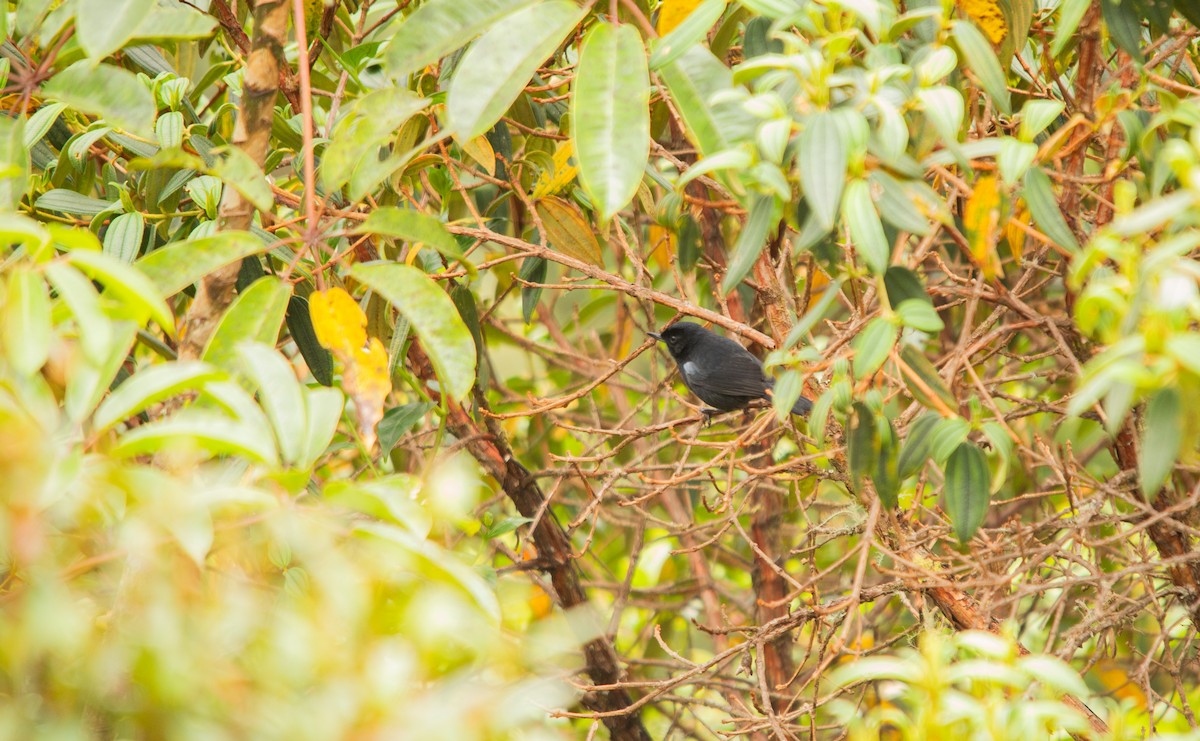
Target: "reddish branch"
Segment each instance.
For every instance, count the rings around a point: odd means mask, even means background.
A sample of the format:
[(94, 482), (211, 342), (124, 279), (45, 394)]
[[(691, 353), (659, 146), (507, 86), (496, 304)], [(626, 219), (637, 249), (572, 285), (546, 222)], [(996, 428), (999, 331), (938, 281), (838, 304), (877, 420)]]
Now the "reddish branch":
[[(210, 11), (217, 19), (222, 28), (243, 55), (252, 54), (252, 43), (245, 33), (240, 22), (225, 0), (212, 0)], [(300, 98), (300, 86), (296, 75), (289, 65), (280, 64), (277, 69), (274, 87), (284, 94), (291, 105), (293, 111), (297, 112), (301, 111)], [(286, 41), (286, 24), (281, 39)], [(257, 5), (275, 5), (269, 1)], [(259, 17), (259, 10), (256, 5), (255, 18)], [(257, 21), (255, 35), (258, 36)]]

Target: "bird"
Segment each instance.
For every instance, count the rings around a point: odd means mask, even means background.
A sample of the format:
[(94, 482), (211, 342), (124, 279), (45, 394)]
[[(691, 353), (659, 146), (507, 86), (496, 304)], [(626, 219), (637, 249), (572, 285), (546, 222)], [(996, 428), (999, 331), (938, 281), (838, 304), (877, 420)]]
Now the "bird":
[[(648, 336), (664, 343), (677, 365), (686, 387), (711, 409), (701, 410), (707, 421), (713, 414), (743, 408), (755, 400), (772, 398), (774, 379), (767, 376), (760, 361), (738, 343), (694, 323), (680, 322), (663, 329), (661, 333), (647, 332)], [(812, 409), (812, 401), (801, 396), (792, 407), (792, 414), (805, 415)]]

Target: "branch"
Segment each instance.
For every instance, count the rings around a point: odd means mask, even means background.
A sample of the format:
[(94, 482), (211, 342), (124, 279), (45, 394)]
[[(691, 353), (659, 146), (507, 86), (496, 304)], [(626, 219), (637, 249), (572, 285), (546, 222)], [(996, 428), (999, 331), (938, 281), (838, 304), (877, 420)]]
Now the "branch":
[[(231, 142), (261, 167), (267, 155), (281, 68), (287, 68), (282, 63), (282, 49), (287, 40), (289, 7), (285, 0), (260, 0), (254, 10), (254, 40), (244, 68), (243, 93)], [(235, 262), (205, 276), (199, 285), (195, 297), (185, 317), (179, 356), (182, 360), (199, 358), (222, 314), (232, 301), (240, 264)], [(225, 187), (220, 205), (218, 223), (218, 231), (250, 229), (255, 208), (234, 188)], [(224, 5), (223, 0), (215, 0), (213, 9)]]

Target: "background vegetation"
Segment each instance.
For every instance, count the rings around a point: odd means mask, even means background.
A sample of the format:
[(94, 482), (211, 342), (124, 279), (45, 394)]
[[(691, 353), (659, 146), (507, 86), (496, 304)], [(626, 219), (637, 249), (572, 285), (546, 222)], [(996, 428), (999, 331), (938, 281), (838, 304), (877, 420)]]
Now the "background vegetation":
[[(1196, 6), (1183, 0), (611, 0), (23, 0), (0, 4), (0, 239), (0, 737), (68, 739), (599, 738), (1141, 738), (1197, 735), (1200, 538), (1200, 330), (1200, 73)], [(744, 341), (778, 378), (773, 404), (718, 417), (710, 427), (647, 332), (683, 317)], [(800, 393), (816, 402), (807, 420), (786, 414)]]

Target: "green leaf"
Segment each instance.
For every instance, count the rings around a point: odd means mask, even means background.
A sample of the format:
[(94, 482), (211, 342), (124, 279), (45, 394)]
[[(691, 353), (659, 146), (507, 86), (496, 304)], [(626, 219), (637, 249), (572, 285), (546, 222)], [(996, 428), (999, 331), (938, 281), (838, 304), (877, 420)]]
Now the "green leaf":
[(449, 260), (462, 262), (465, 258), (462, 251), (454, 237), (437, 218), (413, 209), (390, 207), (381, 207), (372, 211), (365, 222), (357, 229), (355, 233), (369, 233), (426, 245), (434, 249)]
[(702, 41), (712, 27), (725, 12), (727, 0), (703, 0), (684, 20), (667, 34), (655, 40), (652, 44), (652, 52), (650, 58), (650, 68), (657, 70), (675, 60), (690, 48)]
[(850, 232), (855, 247), (870, 270), (877, 275), (884, 273), (890, 260), (891, 251), (886, 238), (879, 215), (872, 201), (867, 182), (861, 179), (854, 179), (846, 186), (842, 204), (842, 213)]
[(801, 396), (803, 388), (803, 376), (799, 371), (789, 370), (780, 377), (774, 387), (771, 397), (774, 410), (778, 419), (782, 421), (790, 417), (794, 406)]
[(1184, 413), (1180, 392), (1173, 387), (1165, 387), (1156, 392), (1147, 405), (1142, 437), (1139, 449), (1139, 484), (1144, 495), (1153, 501), (1167, 481), (1183, 448), (1184, 430)]
[(778, 219), (778, 210), (776, 200), (773, 195), (758, 195), (750, 207), (749, 213), (736, 242), (733, 253), (729, 260), (727, 271), (721, 282), (721, 292), (726, 295), (735, 288), (752, 269), (760, 254), (772, 229)]
[(800, 136), (797, 157), (804, 197), (821, 227), (828, 231), (833, 228), (844, 188), (848, 164), (848, 149), (838, 125), (837, 117), (828, 112), (816, 112), (805, 120), (805, 127)]
[(0, 161), (3, 165), (0, 175), (0, 212), (12, 212), (19, 208), (28, 186), (29, 150), (23, 144), (24, 121), (19, 118), (11, 118), (7, 116), (0, 116)]
[(324, 499), (332, 504), (366, 514), (378, 520), (394, 523), (401, 526), (416, 536), (425, 539), (432, 527), (432, 516), (413, 498), (420, 481), (403, 473), (366, 482), (335, 481), (325, 488)]
[(351, 269), (351, 275), (375, 291), (399, 310), (410, 323), (430, 360), (445, 394), (455, 400), (460, 400), (470, 392), (475, 380), (476, 348), (468, 330), (449, 296), (423, 272), (408, 265), (375, 263), (370, 265), (358, 264)]
[(858, 490), (863, 477), (873, 470), (879, 447), (878, 430), (871, 409), (861, 402), (855, 402), (851, 410), (846, 438), (847, 455), (853, 487)]
[(106, 349), (105, 356), (98, 361), (93, 361), (85, 355), (86, 362), (76, 364), (68, 380), (63, 402), (68, 417), (75, 425), (81, 425), (92, 413), (110, 388), (119, 371), (128, 358), (138, 330), (134, 322), (113, 322), (105, 316), (102, 321), (110, 328), (112, 338)]
[(93, 65), (90, 61), (81, 60), (59, 72), (42, 87), (45, 96), (64, 102), (82, 112), (99, 116), (108, 123), (135, 134), (148, 137), (152, 136), (156, 106), (152, 93), (132, 72), (104, 63)]
[(320, 344), (316, 337), (309, 310), (308, 299), (293, 295), (289, 300), (286, 315), (286, 322), (291, 335), (314, 378), (323, 386), (331, 386), (333, 381), (333, 361), (332, 354)]
[(115, 3), (110, 0), (77, 0), (75, 29), (79, 45), (92, 60), (96, 61), (107, 57), (121, 48), (133, 35), (139, 24), (143, 22), (154, 6), (154, 0), (124, 0)]
[(930, 433), (930, 453), (933, 460), (939, 464), (945, 462), (949, 457), (965, 440), (970, 431), (970, 424), (962, 417), (939, 418)]
[(205, 383), (225, 377), (220, 371), (207, 363), (197, 361), (180, 361), (148, 366), (129, 377), (108, 396), (96, 411), (92, 425), (95, 432), (101, 432), (119, 423), (157, 403), (182, 393), (200, 389)]
[(639, 34), (632, 25), (614, 26), (602, 23), (596, 25), (586, 38), (581, 51), (573, 90), (571, 135), (579, 170), (579, 180), (597, 208), (602, 222), (607, 220), (631, 201), (641, 183), (650, 149), (650, 83), (644, 48)]
[(35, 203), (35, 207), (40, 210), (55, 211), (66, 214), (80, 216), (93, 216), (107, 210), (112, 207), (113, 203), (86, 196), (71, 190), (58, 188), (48, 191), (39, 197)]
[[(194, 7), (159, 7), (154, 8), (152, 12), (138, 24), (130, 40), (143, 44), (155, 42), (206, 38), (211, 36), (217, 25), (217, 19), (201, 12)], [(154, 48), (144, 46), (126, 47), (126, 56), (135, 57), (145, 56), (148, 49)]]
[(985, 454), (971, 442), (963, 442), (954, 451), (947, 462), (944, 495), (945, 507), (959, 542), (966, 543), (974, 534), (983, 522), (990, 502), (990, 479)]
[(278, 453), (269, 432), (206, 410), (188, 409), (166, 419), (140, 426), (124, 435), (111, 452), (118, 457), (152, 454), (179, 448), (190, 451), (201, 450), (217, 455), (233, 455), (245, 457), (261, 463), (274, 464), (278, 462)]
[(940, 332), (944, 327), (944, 323), (932, 305), (928, 300), (914, 299), (907, 299), (894, 308), (896, 313), (903, 325), (923, 332), (932, 333)]
[(882, 317), (876, 317), (869, 322), (863, 330), (854, 339), (851, 346), (854, 351), (854, 371), (856, 379), (868, 378), (878, 371), (890, 353), (896, 341), (897, 329), (891, 322)]
[(103, 253), (80, 250), (68, 252), (68, 261), (91, 278), (104, 284), (107, 290), (123, 301), (140, 316), (138, 321), (143, 321), (147, 315), (169, 334), (175, 334), (175, 320), (173, 314), (150, 279), (137, 269)]
[(907, 373), (903, 374), (906, 385), (916, 401), (927, 407), (936, 411), (941, 409), (926, 392), (932, 392), (949, 410), (958, 409), (958, 403), (934, 367), (921, 350), (914, 346), (905, 344), (901, 350), (901, 359), (921, 382), (919, 383)]
[(246, 257), (266, 251), (269, 246), (252, 233), (243, 231), (224, 231), (211, 236), (174, 242), (153, 251), (136, 262), (135, 266), (156, 285), (161, 296), (170, 297), (202, 279), (207, 275), (227, 265)]
[(66, 263), (56, 261), (45, 265), (46, 275), (58, 296), (67, 306), (75, 318), (79, 328), (79, 339), (85, 355), (91, 363), (100, 364), (107, 358), (113, 335), (111, 322), (101, 308), (100, 297), (92, 283), (75, 268)]
[[(548, 263), (543, 257), (532, 256), (524, 259), (518, 272), (518, 278), (531, 283), (541, 283), (545, 281), (548, 267)], [(534, 311), (540, 298), (543, 288), (539, 286), (527, 286), (523, 285), (521, 289), (522, 309), (522, 315), (526, 325), (531, 324)]]
[(243, 342), (237, 346), (237, 353), (240, 357), (242, 373), (257, 387), (260, 401), (274, 430), (280, 454), (285, 463), (296, 464), (302, 462), (308, 421), (304, 395), (291, 365), (274, 347), (252, 342)]
[(1012, 113), (1011, 101), (1004, 72), (991, 45), (975, 25), (971, 21), (959, 20), (952, 24), (952, 35), (967, 65), (976, 76), (984, 90), (991, 98), (1001, 113), (1008, 115)]
[(898, 461), (898, 474), (901, 479), (915, 475), (922, 469), (931, 456), (933, 448), (933, 430), (941, 419), (936, 413), (926, 412), (908, 425)]
[(113, 219), (105, 231), (103, 241), (103, 249), (104, 253), (128, 264), (133, 262), (139, 254), (144, 237), (145, 223), (144, 217), (140, 213), (134, 212), (120, 215)]
[(28, 118), (24, 128), (23, 143), (26, 148), (31, 148), (44, 137), (63, 111), (68, 107), (65, 103), (55, 103), (42, 106), (33, 115)]
[(3, 306), (3, 344), (8, 364), (20, 375), (29, 376), (36, 372), (47, 362), (52, 334), (52, 324), (49, 294), (42, 276), (37, 272), (24, 267), (14, 267), (8, 274), (7, 290)]
[(368, 93), (353, 104), (348, 115), (343, 118), (334, 129), (332, 140), (325, 148), (320, 165), (320, 176), (327, 189), (336, 190), (351, 181), (360, 169), (366, 167), (371, 169), (372, 176), (356, 179), (355, 184), (359, 190), (381, 180), (404, 163), (407, 152), (393, 152), (387, 161), (387, 167), (379, 167), (381, 148), (392, 139), (403, 124), (428, 105), (427, 101), (402, 88), (386, 88)]
[(1141, 47), (1143, 40), (1141, 17), (1132, 0), (1099, 0), (1105, 25), (1113, 41), (1139, 63), (1145, 62)]
[(1166, 351), (1182, 366), (1194, 374), (1200, 376), (1200, 334), (1192, 332), (1174, 334), (1168, 338), (1165, 344)]
[(268, 275), (260, 278), (239, 294), (223, 315), (202, 355), (203, 360), (228, 371), (234, 371), (240, 368), (238, 345), (247, 342), (259, 343), (271, 347), (275, 347), (291, 295), (291, 284), (277, 277)]
[(902, 183), (883, 170), (875, 170), (870, 173), (869, 178), (873, 193), (878, 193), (876, 204), (883, 219), (896, 228), (921, 237), (930, 233), (929, 214), (923, 213), (922, 204), (913, 198), (911, 190), (925, 184)]
[(214, 150), (213, 154), (221, 156), (211, 172), (236, 190), (252, 205), (261, 211), (270, 211), (274, 204), (274, 198), (269, 184), (259, 165), (245, 152), (237, 146), (229, 146)]
[(894, 307), (909, 299), (921, 300), (928, 304), (932, 303), (924, 286), (919, 277), (910, 269), (900, 266), (890, 266), (884, 276), (884, 283), (889, 304)]
[(897, 507), (900, 482), (898, 473), (897, 440), (894, 428), (887, 418), (881, 415), (876, 420), (876, 434), (879, 446), (879, 450), (871, 476), (876, 492), (883, 506), (890, 510)]
[(393, 449), (401, 437), (412, 429), (435, 405), (429, 402), (416, 402), (393, 407), (385, 411), (383, 417), (377, 427), (378, 438), (380, 449), (385, 455)]
[(1076, 33), (1083, 17), (1092, 5), (1092, 0), (1062, 0), (1059, 21), (1055, 30), (1055, 35), (1050, 50), (1051, 56), (1058, 57), (1070, 42), (1079, 39)]
[(586, 11), (568, 0), (548, 0), (535, 6), (517, 11), (500, 21), (472, 44), (460, 61), (450, 85), (447, 100), (447, 114), (450, 128), (460, 137), (471, 139), (484, 133), (494, 125), (517, 98), (538, 68), (553, 52), (581, 19)]
[(311, 469), (327, 450), (334, 436), (344, 408), (345, 398), (339, 389), (318, 387), (305, 389), (305, 398), (308, 417), (308, 425), (306, 429), (303, 453), (297, 466), (303, 469)]
[(1075, 251), (1080, 249), (1079, 244), (1063, 216), (1060, 210), (1049, 178), (1041, 168), (1033, 167), (1024, 175), (1024, 198), (1029, 208), (1033, 220), (1040, 230), (1062, 247)]
[(388, 72), (393, 79), (399, 80), (466, 44), (498, 20), (518, 10), (533, 4), (536, 0), (473, 0), (466, 2), (459, 0), (432, 0), (422, 4), (402, 22), (391, 36), (386, 57)]
[(715, 96), (735, 90), (732, 72), (706, 48), (701, 43), (691, 47), (677, 59), (663, 66), (659, 72), (684, 122), (687, 135), (696, 145), (702, 155), (709, 156), (752, 138), (756, 128), (755, 122), (738, 102), (726, 96), (714, 101)]

